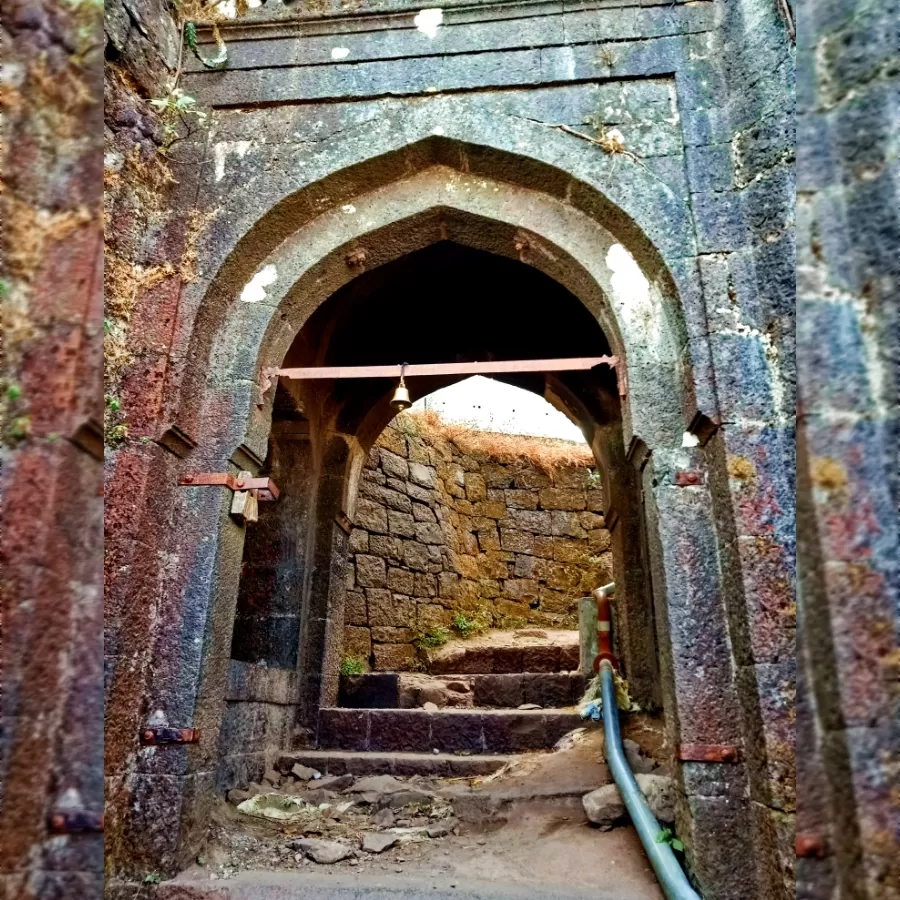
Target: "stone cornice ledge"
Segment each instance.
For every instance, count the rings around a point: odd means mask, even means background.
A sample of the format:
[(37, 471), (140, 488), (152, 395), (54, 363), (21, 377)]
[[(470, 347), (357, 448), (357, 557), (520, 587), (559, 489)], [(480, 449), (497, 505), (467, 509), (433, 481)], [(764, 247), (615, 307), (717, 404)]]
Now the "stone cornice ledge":
[[(270, 0), (263, 6), (251, 9), (237, 20), (222, 19), (216, 23), (223, 35), (232, 39), (286, 36), (299, 27), (320, 23), (321, 33), (353, 30), (352, 21), (365, 20), (367, 30), (376, 27), (397, 27), (398, 19), (406, 19), (431, 6), (443, 10), (447, 24), (459, 24), (496, 19), (528, 17), (607, 10), (638, 11), (654, 7), (684, 7), (686, 15), (691, 8), (710, 6), (715, 0), (582, 0), (444, 0), (440, 2), (413, 2), (409, 0), (344, 0), (324, 0), (308, 4), (299, 2), (286, 3), (281, 0)], [(198, 23), (199, 44), (214, 43), (210, 28)], [(259, 34), (268, 30), (272, 34)]]

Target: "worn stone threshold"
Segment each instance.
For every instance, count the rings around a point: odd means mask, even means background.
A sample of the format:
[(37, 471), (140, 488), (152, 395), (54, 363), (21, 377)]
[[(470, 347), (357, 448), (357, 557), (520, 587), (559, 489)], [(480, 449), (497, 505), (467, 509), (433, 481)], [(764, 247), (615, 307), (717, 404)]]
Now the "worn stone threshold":
[(316, 751), (299, 751), (283, 754), (278, 758), (277, 767), (281, 772), (287, 770), (296, 763), (314, 768), (324, 775), (341, 775), (350, 773), (359, 776), (386, 774), (401, 776), (477, 777), (489, 775), (497, 771), (514, 758), (507, 755), (466, 755), (402, 752), (352, 752), (337, 750), (320, 750)]
[(563, 890), (543, 884), (508, 884), (465, 879), (429, 878), (380, 874), (350, 875), (339, 873), (276, 872), (263, 870), (251, 870), (238, 873), (226, 880), (210, 880), (207, 873), (190, 870), (177, 878), (159, 885), (154, 892), (155, 900), (191, 900), (208, 897), (220, 900), (346, 900), (417, 900), (424, 897), (434, 900), (535, 900), (536, 895), (545, 900), (646, 900), (646, 895), (632, 890), (598, 885), (589, 889), (569, 888)]

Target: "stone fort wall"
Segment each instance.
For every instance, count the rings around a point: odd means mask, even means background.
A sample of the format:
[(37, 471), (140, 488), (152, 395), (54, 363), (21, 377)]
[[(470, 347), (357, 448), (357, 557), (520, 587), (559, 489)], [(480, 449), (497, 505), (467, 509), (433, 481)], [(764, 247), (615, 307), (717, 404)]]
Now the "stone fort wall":
[(345, 654), (364, 658), (377, 670), (408, 670), (417, 664), (415, 640), (435, 628), (451, 626), (457, 614), (491, 627), (519, 627), (529, 624), (567, 628), (577, 628), (577, 598), (613, 579), (610, 534), (605, 526), (603, 493), (592, 472), (588, 448), (584, 446), (584, 462), (549, 469), (527, 455), (549, 445), (536, 439), (521, 438), (522, 455), (517, 459), (459, 446), (454, 440), (418, 429), (415, 418), (405, 416), (384, 431), (370, 453), (361, 477), (355, 527), (351, 535), (345, 611)]

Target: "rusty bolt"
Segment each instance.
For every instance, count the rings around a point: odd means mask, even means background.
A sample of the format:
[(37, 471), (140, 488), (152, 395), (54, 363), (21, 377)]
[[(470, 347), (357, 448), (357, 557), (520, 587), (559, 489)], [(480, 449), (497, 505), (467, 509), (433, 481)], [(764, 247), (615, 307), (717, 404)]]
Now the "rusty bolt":
[(700, 476), (697, 472), (681, 471), (676, 473), (676, 477), (675, 482), (677, 486), (689, 486), (699, 484), (700, 480)]
[(182, 479), (182, 483), (188, 484), (192, 483), (194, 480), (194, 476), (192, 475), (185, 475)]
[(65, 817), (60, 814), (54, 814), (51, 819), (51, 824), (52, 828), (56, 830), (60, 830), (64, 828), (66, 823)]
[(818, 834), (800, 834), (796, 836), (796, 856), (799, 858), (805, 858), (814, 857), (821, 858), (825, 856), (825, 843), (823, 837)]
[(726, 762), (731, 762), (735, 761), (737, 757), (737, 753), (734, 747), (726, 747), (722, 753), (722, 760)]
[(154, 740), (154, 734), (153, 730), (149, 729), (144, 732), (144, 739), (149, 742)]

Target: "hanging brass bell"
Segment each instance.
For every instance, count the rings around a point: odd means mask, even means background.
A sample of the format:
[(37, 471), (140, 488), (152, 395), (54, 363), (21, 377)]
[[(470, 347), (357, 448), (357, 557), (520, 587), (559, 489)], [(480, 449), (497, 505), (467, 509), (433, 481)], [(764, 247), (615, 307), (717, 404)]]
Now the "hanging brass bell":
[(391, 405), (398, 413), (411, 407), (412, 404), (408, 390), (405, 384), (404, 377), (401, 375), (400, 381), (394, 392), (393, 396), (391, 400)]

